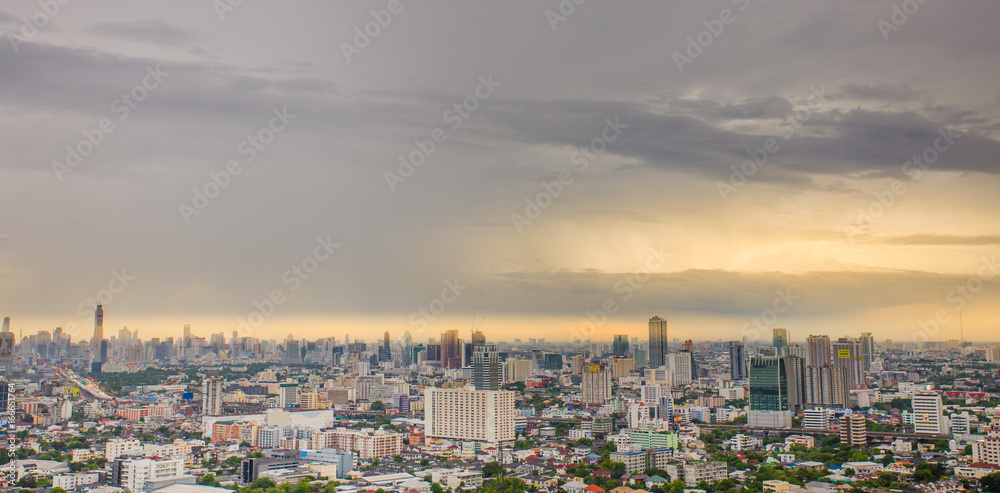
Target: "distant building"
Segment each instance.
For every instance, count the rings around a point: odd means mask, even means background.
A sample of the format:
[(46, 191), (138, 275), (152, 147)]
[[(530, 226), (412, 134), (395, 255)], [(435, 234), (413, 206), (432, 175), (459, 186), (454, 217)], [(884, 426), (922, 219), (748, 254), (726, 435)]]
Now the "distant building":
[(940, 394), (933, 392), (922, 392), (913, 395), (911, 402), (913, 413), (915, 433), (940, 434), (944, 434), (948, 433), (948, 428), (946, 425), (942, 400)]
[(582, 397), (581, 399), (584, 405), (592, 405), (603, 404), (612, 396), (612, 374), (610, 369), (606, 365), (594, 363), (583, 370), (581, 387)]
[(649, 352), (648, 356), (649, 366), (653, 368), (657, 368), (665, 364), (665, 357), (668, 351), (667, 320), (663, 319), (658, 316), (654, 316), (649, 321)]

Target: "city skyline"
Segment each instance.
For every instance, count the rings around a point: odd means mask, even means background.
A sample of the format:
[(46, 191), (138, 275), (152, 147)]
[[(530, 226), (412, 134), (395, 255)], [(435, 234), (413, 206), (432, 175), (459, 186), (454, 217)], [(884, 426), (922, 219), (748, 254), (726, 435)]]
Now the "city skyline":
[[(63, 8), (40, 30), (28, 22), (40, 11), (37, 2), (3, 5), (0, 96), (10, 120), (0, 121), (0, 211), (0, 312), (30, 332), (74, 324), (89, 335), (93, 307), (104, 304), (109, 332), (125, 326), (164, 338), (184, 323), (227, 334), (251, 318), (259, 336), (461, 331), (475, 315), (510, 339), (543, 332), (565, 340), (641, 335), (647, 318), (660, 313), (680, 339), (768, 337), (773, 326), (839, 335), (846, 326), (910, 341), (961, 338), (985, 341), (1000, 329), (1000, 199), (997, 195), (1000, 109), (996, 56), (998, 4), (977, 1), (957, 8), (929, 2), (896, 26), (892, 5), (855, 0), (817, 7), (784, 1), (725, 2), (734, 18), (719, 31), (721, 5), (697, 4), (583, 5), (564, 19), (547, 14), (558, 6), (500, 4), (406, 6), (384, 30), (370, 13), (385, 7), (334, 2), (300, 9), (262, 3), (218, 12), (198, 0), (178, 0), (169, 8), (128, 9), (111, 0), (93, 0), (87, 7)], [(375, 21), (377, 40), (359, 37)]]

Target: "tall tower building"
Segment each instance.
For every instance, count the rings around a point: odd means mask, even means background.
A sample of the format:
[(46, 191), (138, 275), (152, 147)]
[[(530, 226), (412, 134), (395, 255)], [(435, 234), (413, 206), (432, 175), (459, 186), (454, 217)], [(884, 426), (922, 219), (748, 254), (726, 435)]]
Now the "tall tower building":
[(774, 328), (772, 332), (772, 346), (776, 348), (779, 356), (784, 354), (783, 350), (789, 346), (789, 337), (788, 330), (783, 328)]
[(732, 380), (745, 380), (747, 377), (747, 358), (745, 346), (741, 341), (729, 341), (729, 353), (731, 373), (730, 374)]
[(98, 304), (95, 311), (95, 322), (94, 337), (91, 346), (96, 350), (100, 350), (100, 341), (102, 341), (104, 337), (103, 332), (103, 325), (104, 313), (102, 305)]
[(442, 366), (447, 369), (457, 369), (461, 368), (461, 359), (460, 344), (457, 330), (449, 330), (442, 333), (441, 350), (441, 358)]
[(478, 330), (472, 332), (471, 342), (473, 346), (482, 345), (486, 343), (486, 338), (483, 332)]
[(582, 396), (582, 401), (584, 405), (600, 405), (605, 403), (612, 395), (612, 374), (611, 369), (601, 364), (592, 364), (583, 371), (581, 388)]
[(807, 366), (818, 367), (832, 365), (831, 350), (831, 345), (829, 337), (825, 335), (810, 335), (807, 339)]
[(868, 373), (874, 360), (875, 346), (873, 335), (869, 332), (863, 332), (860, 337), (861, 349), (861, 354), (864, 366), (864, 371)]
[(390, 336), (388, 331), (385, 331), (382, 345), (379, 348), (378, 356), (378, 360), (381, 362), (392, 361), (392, 355), (390, 341)]
[(861, 340), (843, 337), (832, 343), (834, 362), (834, 366), (837, 366), (846, 368), (848, 380), (848, 385), (850, 389), (862, 389), (867, 387), (862, 351), (862, 345)]
[(216, 375), (210, 375), (205, 377), (203, 393), (204, 402), (203, 403), (203, 414), (207, 416), (221, 415), (223, 403), (224, 385), (223, 378)]
[(629, 349), (629, 343), (628, 336), (619, 334), (614, 336), (613, 343), (613, 355), (616, 357), (623, 357), (627, 356)]
[(501, 380), (501, 366), (499, 354), (495, 345), (483, 343), (474, 346), (472, 368), (473, 372), (473, 384), (477, 390), (500, 390)]
[(0, 329), (0, 332), (5, 333), (10, 332), (10, 317), (4, 317), (2, 327), (2, 329)]
[(667, 320), (663, 319), (658, 316), (654, 316), (649, 321), (649, 350), (648, 359), (650, 368), (657, 368), (665, 365), (665, 356), (668, 351), (667, 326)]

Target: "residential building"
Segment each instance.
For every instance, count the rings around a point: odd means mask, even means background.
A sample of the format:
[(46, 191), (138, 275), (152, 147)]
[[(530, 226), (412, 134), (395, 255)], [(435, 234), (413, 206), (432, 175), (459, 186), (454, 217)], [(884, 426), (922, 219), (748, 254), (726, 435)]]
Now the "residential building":
[(606, 365), (595, 363), (588, 366), (584, 371), (582, 375), (581, 391), (582, 395), (581, 400), (584, 405), (598, 405), (603, 404), (612, 396), (612, 374), (610, 369)]
[(945, 418), (941, 395), (935, 392), (921, 392), (913, 395), (911, 402), (914, 418), (914, 433), (941, 434), (949, 433)]
[(466, 387), (455, 389), (428, 388), (425, 392), (425, 435), (427, 439), (437, 438), (462, 441), (467, 441), (494, 446), (513, 444), (515, 436), (514, 411), (514, 392), (504, 391), (481, 391)]
[(867, 441), (866, 419), (862, 414), (855, 413), (845, 415), (840, 418), (840, 444), (852, 447), (867, 447)]

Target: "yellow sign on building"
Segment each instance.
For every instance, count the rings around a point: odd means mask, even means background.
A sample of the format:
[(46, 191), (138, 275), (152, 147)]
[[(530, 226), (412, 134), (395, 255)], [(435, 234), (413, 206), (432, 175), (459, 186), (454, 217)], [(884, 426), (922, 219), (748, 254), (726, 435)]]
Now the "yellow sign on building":
[(842, 349), (838, 350), (838, 357), (841, 359), (849, 359), (850, 357), (850, 350), (846, 349)]

